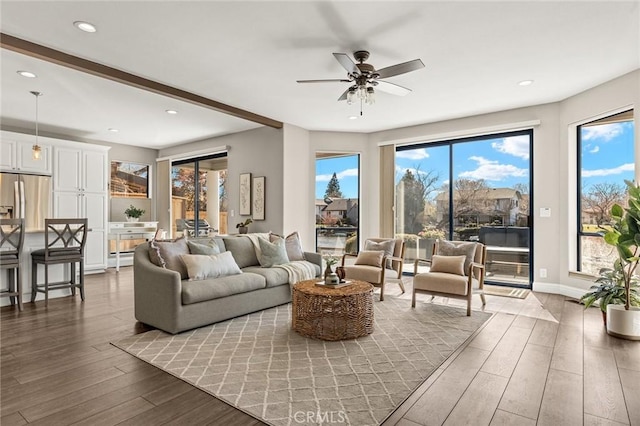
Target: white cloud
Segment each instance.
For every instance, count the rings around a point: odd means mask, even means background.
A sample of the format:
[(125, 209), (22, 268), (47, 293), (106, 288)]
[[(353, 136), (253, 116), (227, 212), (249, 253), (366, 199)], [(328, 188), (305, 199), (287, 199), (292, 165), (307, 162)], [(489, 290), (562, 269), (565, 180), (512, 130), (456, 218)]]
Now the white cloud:
[(595, 154), (595, 153), (599, 152), (600, 149), (598, 145), (595, 146), (595, 147), (589, 150), (589, 153)]
[(430, 157), (425, 147), (420, 149), (408, 150), (404, 151), (400, 151), (396, 152), (396, 157), (401, 158), (413, 160), (422, 160)]
[(631, 171), (632, 173), (634, 170), (634, 163), (628, 163), (617, 167), (609, 169), (601, 169), (587, 170), (583, 169), (581, 173), (582, 177), (588, 177), (603, 176), (616, 175)]
[(520, 136), (516, 136), (503, 138), (501, 142), (493, 142), (491, 147), (502, 153), (518, 157), (526, 160), (529, 159), (529, 137), (525, 135)]
[(610, 140), (621, 134), (627, 124), (625, 123), (609, 123), (611, 124), (598, 125), (594, 126), (582, 127), (582, 133), (581, 135), (583, 140), (589, 140), (596, 139), (605, 142)]
[(478, 167), (474, 170), (468, 171), (460, 173), (458, 177), (474, 179), (482, 179), (490, 181), (500, 181), (510, 177), (524, 177), (528, 176), (528, 170), (508, 164), (499, 164), (499, 162), (494, 160), (489, 160), (483, 157), (472, 156), (468, 159), (478, 162)]
[[(347, 169), (336, 173), (338, 180), (348, 177), (357, 177), (358, 175), (358, 171), (357, 167), (352, 169)], [(317, 175), (316, 177), (316, 181), (327, 181), (327, 182), (331, 179), (333, 174), (327, 174), (323, 175)]]

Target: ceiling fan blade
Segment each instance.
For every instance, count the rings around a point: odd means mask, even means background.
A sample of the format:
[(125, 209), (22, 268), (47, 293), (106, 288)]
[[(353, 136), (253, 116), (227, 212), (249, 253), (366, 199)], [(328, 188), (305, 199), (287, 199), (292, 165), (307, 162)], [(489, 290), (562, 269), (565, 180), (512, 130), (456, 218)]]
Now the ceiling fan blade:
[(297, 83), (327, 83), (342, 82), (350, 82), (350, 80), (342, 79), (318, 79), (314, 80), (297, 80)]
[(417, 70), (426, 67), (420, 59), (416, 59), (414, 60), (380, 69), (377, 71), (380, 79), (394, 76)]
[(411, 89), (406, 88), (402, 86), (384, 81), (377, 81), (378, 84), (374, 88), (379, 90), (390, 94), (401, 96), (404, 96), (411, 92)]
[(353, 61), (347, 54), (341, 53), (332, 53), (336, 59), (348, 72), (348, 73), (353, 74), (360, 75), (360, 71), (356, 65)]
[(350, 88), (348, 88), (338, 99), (338, 101), (342, 101), (347, 99), (348, 91), (349, 93)]

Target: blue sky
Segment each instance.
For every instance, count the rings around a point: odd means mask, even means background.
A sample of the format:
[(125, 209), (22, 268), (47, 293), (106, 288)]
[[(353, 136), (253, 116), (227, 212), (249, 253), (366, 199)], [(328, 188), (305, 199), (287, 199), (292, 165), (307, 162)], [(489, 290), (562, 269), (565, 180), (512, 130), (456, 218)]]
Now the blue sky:
[(597, 183), (612, 182), (624, 185), (624, 180), (634, 180), (634, 128), (632, 120), (626, 122), (606, 124), (597, 126), (585, 127), (581, 128), (582, 150), (581, 156), (582, 162), (582, 169), (583, 187), (588, 190), (588, 186)]
[[(453, 178), (484, 179), (490, 187), (512, 187), (517, 184), (529, 185), (529, 135), (521, 135), (508, 137), (453, 144)], [(600, 182), (618, 182), (623, 184), (625, 178), (633, 181), (633, 141), (634, 135), (633, 122), (623, 122), (582, 128), (582, 175), (586, 186)], [(433, 171), (440, 176), (438, 187), (448, 182), (449, 154), (449, 146), (435, 146), (396, 152), (396, 183), (400, 180), (405, 171), (418, 169), (422, 172)], [(341, 189), (345, 197), (357, 198), (357, 156), (353, 156), (316, 160), (316, 198), (323, 198), (329, 180), (333, 172), (337, 173)], [(538, 169), (543, 171), (544, 167), (540, 164)]]
[(345, 198), (358, 198), (358, 156), (356, 155), (342, 157), (330, 158), (316, 160), (316, 198), (320, 199), (324, 198), (324, 194), (327, 188), (327, 185), (333, 173), (336, 172), (341, 191)]

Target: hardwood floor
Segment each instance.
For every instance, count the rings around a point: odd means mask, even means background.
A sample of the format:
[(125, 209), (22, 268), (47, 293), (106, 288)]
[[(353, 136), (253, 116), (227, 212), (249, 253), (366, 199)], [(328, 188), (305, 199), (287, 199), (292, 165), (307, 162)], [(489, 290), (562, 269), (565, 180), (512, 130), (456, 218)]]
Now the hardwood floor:
[[(445, 425), (567, 425), (578, 424), (593, 425), (640, 424), (640, 344), (609, 337), (604, 330), (599, 310), (584, 308), (562, 296), (533, 293), (525, 300), (487, 296), (487, 311), (498, 312), (473, 339), (451, 357), (385, 422), (385, 426)], [(42, 301), (27, 304), (21, 314), (13, 307), (0, 308), (0, 422), (3, 426), (28, 424), (57, 425), (79, 424), (96, 425), (162, 425), (167, 424), (258, 425), (262, 423), (207, 394), (113, 347), (109, 342), (147, 330), (134, 320), (132, 270), (129, 266), (117, 274), (113, 271), (86, 277), (87, 299), (83, 304), (78, 296), (50, 300), (48, 309)], [(420, 297), (417, 309), (428, 309), (429, 296)], [(459, 304), (463, 301), (436, 299), (433, 303)], [(399, 289), (390, 285), (389, 294), (399, 295)], [(410, 287), (404, 297), (410, 303)]]

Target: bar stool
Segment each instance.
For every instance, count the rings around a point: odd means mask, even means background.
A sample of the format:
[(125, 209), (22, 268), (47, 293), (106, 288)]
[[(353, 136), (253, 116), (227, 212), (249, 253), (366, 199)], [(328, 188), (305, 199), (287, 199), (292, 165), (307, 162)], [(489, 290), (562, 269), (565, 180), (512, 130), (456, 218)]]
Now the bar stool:
[[(45, 249), (32, 251), (32, 285), (31, 302), (35, 301), (38, 292), (45, 293), (45, 306), (48, 306), (48, 294), (50, 290), (66, 288), (71, 288), (71, 295), (75, 295), (76, 288), (80, 289), (81, 300), (85, 301), (84, 286), (84, 249), (88, 231), (86, 218), (73, 218), (71, 219), (45, 219)], [(56, 264), (70, 264), (70, 280), (50, 283), (48, 266)], [(44, 265), (44, 283), (39, 284), (37, 278), (38, 274), (37, 269), (38, 264)], [(76, 263), (79, 263), (79, 283), (76, 276)]]
[(0, 219), (0, 269), (7, 269), (9, 273), (8, 289), (4, 290), (0, 290), (0, 297), (10, 297), (11, 305), (17, 303), (19, 312), (23, 310), (22, 295), (22, 282), (20, 266), (21, 264), (21, 253), (24, 240), (24, 219)]

